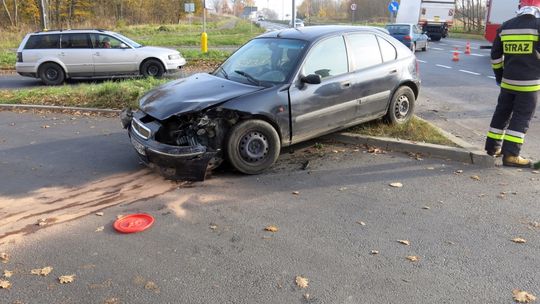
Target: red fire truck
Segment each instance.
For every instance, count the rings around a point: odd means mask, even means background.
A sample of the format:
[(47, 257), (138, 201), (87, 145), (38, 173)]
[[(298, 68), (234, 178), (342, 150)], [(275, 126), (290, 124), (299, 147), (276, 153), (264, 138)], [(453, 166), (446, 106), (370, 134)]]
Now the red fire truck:
[(487, 5), (486, 23), (484, 36), (489, 42), (493, 42), (496, 36), (496, 32), (502, 23), (516, 16), (516, 12), (518, 8), (519, 0), (488, 0), (486, 5)]

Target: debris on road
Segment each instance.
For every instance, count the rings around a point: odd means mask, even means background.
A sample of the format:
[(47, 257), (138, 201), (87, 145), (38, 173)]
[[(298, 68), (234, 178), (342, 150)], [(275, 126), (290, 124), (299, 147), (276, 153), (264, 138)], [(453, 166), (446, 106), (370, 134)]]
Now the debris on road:
[(62, 284), (66, 284), (71, 283), (73, 282), (75, 278), (75, 274), (71, 274), (73, 275), (64, 275), (59, 277), (58, 279), (61, 285)]
[(104, 230), (104, 226), (99, 226), (101, 227), (96, 228), (95, 232), (102, 232)]
[(102, 212), (96, 212), (95, 215), (98, 216), (102, 216), (105, 214)]
[(410, 241), (406, 240), (398, 240), (396, 241), (404, 245), (408, 245), (406, 246), (410, 245)]
[(416, 262), (420, 260), (421, 259), (417, 256), (408, 256), (405, 258), (412, 262)]
[(39, 269), (33, 269), (31, 270), (31, 274), (36, 275), (47, 276), (52, 272), (53, 268), (49, 266)]
[(124, 216), (118, 219), (114, 222), (113, 227), (118, 231), (122, 233), (132, 233), (141, 232), (151, 227), (154, 222), (154, 218), (148, 214), (140, 213), (142, 214), (132, 214)]
[(0, 289), (7, 289), (11, 288), (11, 283), (9, 281), (5, 280), (0, 280)]
[(392, 187), (397, 188), (402, 188), (403, 186), (403, 184), (399, 182), (396, 182), (388, 184)]
[(458, 174), (460, 174), (464, 172), (464, 171), (460, 169), (461, 170), (457, 170), (453, 173), (457, 175)]
[(362, 226), (366, 226), (366, 223), (362, 221), (357, 221), (356, 223), (361, 225)]
[(307, 278), (300, 276), (296, 276), (295, 281), (297, 286), (301, 288), (307, 288), (309, 283), (309, 280)]
[(160, 292), (160, 288), (157, 285), (157, 284), (151, 281), (149, 281), (145, 284), (144, 288), (147, 290), (150, 290), (156, 292), (154, 293), (158, 293)]
[(519, 237), (512, 239), (512, 242), (520, 244), (522, 244), (528, 242), (524, 239)]
[(533, 295), (525, 291), (517, 289), (514, 289), (512, 292), (514, 301), (520, 303), (528, 303), (532, 302), (536, 300), (536, 296)]
[(0, 253), (0, 260), (2, 263), (6, 263), (8, 262), (10, 258), (9, 254), (8, 254), (4, 252)]
[(215, 230), (219, 227), (215, 224), (210, 224), (209, 227), (211, 230)]
[(4, 270), (3, 276), (6, 278), (10, 278), (13, 274), (13, 272), (8, 270)]
[(41, 227), (47, 225), (47, 219), (45, 218), (41, 218), (43, 219), (39, 219), (36, 224), (37, 225)]
[(371, 255), (375, 255), (379, 254), (379, 251), (377, 250), (371, 250)]
[(302, 165), (301, 169), (303, 170), (307, 170), (309, 168), (310, 162), (309, 160), (306, 160)]
[(471, 179), (475, 180), (480, 181), (480, 177), (478, 175), (474, 175), (470, 177), (472, 178)]
[(277, 232), (279, 229), (279, 228), (273, 225), (270, 225), (264, 228), (265, 231), (273, 232)]
[(422, 209), (427, 210), (431, 209), (431, 207), (427, 206), (423, 206)]

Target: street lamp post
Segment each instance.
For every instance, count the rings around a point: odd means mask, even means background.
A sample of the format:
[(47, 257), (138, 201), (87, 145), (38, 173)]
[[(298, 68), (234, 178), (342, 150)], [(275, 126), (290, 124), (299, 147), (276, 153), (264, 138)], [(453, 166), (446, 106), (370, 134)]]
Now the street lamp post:
[(292, 6), (291, 21), (294, 29), (295, 27), (296, 29), (296, 25), (295, 18), (296, 20), (296, 15), (295, 0), (292, 0)]

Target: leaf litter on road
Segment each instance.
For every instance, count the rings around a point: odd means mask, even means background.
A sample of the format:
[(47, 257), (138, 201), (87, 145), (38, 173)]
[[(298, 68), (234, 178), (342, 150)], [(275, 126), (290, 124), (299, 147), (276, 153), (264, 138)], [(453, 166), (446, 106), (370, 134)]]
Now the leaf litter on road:
[(41, 276), (47, 276), (52, 272), (53, 268), (49, 266), (43, 268), (33, 269), (31, 270), (31, 274)]
[(0, 289), (7, 289), (11, 288), (11, 283), (9, 281), (5, 280), (0, 280)]
[(421, 259), (417, 256), (407, 256), (406, 259), (412, 262), (416, 262), (420, 260)]
[(388, 184), (392, 187), (397, 188), (402, 188), (403, 186), (403, 184), (399, 182), (395, 182)]
[(300, 276), (296, 276), (295, 281), (297, 286), (301, 288), (307, 288), (309, 284), (309, 280), (307, 278)]
[(73, 275), (63, 275), (58, 278), (60, 284), (66, 284), (74, 282), (75, 278), (75, 274), (71, 274)]
[(357, 221), (356, 223), (362, 226), (366, 226), (366, 223), (362, 221)]
[(520, 244), (522, 244), (528, 242), (524, 239), (519, 237), (515, 238), (514, 239), (513, 237), (512, 242)]
[(8, 278), (12, 277), (13, 273), (13, 272), (8, 270), (4, 270), (3, 276), (6, 278)]
[(98, 216), (103, 216), (104, 214), (104, 212), (96, 212), (95, 215)]
[(408, 245), (406, 246), (410, 245), (410, 241), (406, 240), (398, 240), (396, 241), (404, 245)]
[(277, 232), (279, 229), (279, 228), (273, 225), (270, 225), (264, 228), (265, 231), (273, 232)]
[(536, 300), (536, 296), (533, 295), (525, 291), (518, 289), (514, 289), (512, 292), (514, 301), (520, 303), (528, 303), (532, 302)]
[(99, 226), (101, 227), (97, 227), (95, 231), (96, 232), (100, 232), (104, 231), (104, 226)]
[(476, 175), (472, 175), (474, 176), (469, 177), (474, 180), (479, 181), (481, 180), (480, 176)]
[(10, 258), (9, 254), (5, 253), (6, 252), (1, 252), (0, 255), (0, 260), (2, 263), (6, 263), (8, 262)]

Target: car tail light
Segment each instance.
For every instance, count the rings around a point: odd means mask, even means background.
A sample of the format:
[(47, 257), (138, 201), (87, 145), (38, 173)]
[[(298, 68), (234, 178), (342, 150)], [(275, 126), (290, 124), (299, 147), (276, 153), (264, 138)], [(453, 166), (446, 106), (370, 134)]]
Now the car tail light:
[(23, 62), (23, 59), (22, 52), (17, 52), (17, 62)]
[(413, 38), (411, 36), (407, 35), (408, 36), (404, 36), (405, 41), (406, 40), (410, 40), (409, 41)]

